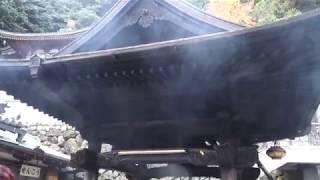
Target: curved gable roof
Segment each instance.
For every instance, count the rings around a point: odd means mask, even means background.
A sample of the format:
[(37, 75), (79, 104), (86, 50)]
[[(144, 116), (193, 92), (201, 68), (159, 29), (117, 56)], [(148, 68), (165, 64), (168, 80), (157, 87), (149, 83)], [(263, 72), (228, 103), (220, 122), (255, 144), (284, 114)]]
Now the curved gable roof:
[(69, 54), (77, 52), (94, 38), (98, 38), (102, 31), (107, 32), (108, 37), (104, 37), (104, 41), (106, 42), (116, 35), (121, 29), (138, 22), (142, 15), (142, 12), (147, 9), (154, 16), (156, 20), (169, 20), (183, 27), (196, 35), (226, 31), (232, 31), (244, 28), (243, 26), (232, 23), (210, 15), (181, 0), (119, 0), (105, 15), (101, 20), (82, 36), (72, 42), (62, 49), (58, 54)]

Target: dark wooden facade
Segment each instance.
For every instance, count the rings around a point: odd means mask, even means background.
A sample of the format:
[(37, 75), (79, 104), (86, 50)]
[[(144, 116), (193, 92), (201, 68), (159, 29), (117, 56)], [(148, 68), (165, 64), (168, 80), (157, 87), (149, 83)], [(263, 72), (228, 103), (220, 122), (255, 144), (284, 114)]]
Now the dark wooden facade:
[[(204, 141), (212, 142), (219, 141), (233, 141), (247, 144), (284, 138), (292, 138), (307, 133), (313, 115), (319, 103), (319, 63), (320, 27), (319, 22), (320, 12), (316, 11), (271, 25), (216, 34), (207, 32), (194, 33), (202, 28), (196, 23), (205, 23), (194, 15), (192, 19), (177, 15), (176, 5), (173, 0), (131, 1), (127, 0), (119, 2), (102, 21), (117, 15), (119, 21), (124, 18), (115, 12), (145, 12), (152, 13), (148, 7), (157, 6), (160, 12), (166, 9), (170, 14), (168, 28), (175, 21), (181, 28), (178, 32), (195, 30), (190, 34), (185, 34), (174, 39), (165, 33), (163, 39), (146, 39), (145, 44), (137, 44), (133, 41), (113, 47), (110, 38), (117, 39), (124, 36), (113, 35), (106, 23), (99, 24), (82, 37), (76, 40), (64, 49), (61, 54), (51, 58), (42, 59), (35, 57), (30, 60), (18, 61), (0, 61), (0, 88), (29, 104), (45, 112), (76, 126), (88, 141), (97, 143), (106, 142), (120, 149), (153, 148), (201, 147), (205, 145)], [(152, 37), (153, 28), (149, 32), (137, 35), (143, 37)], [(128, 28), (144, 27), (139, 20)], [(145, 20), (150, 28), (157, 21)], [(97, 43), (97, 39), (105, 37), (104, 43)], [(116, 33), (129, 27), (121, 26)], [(207, 20), (206, 24), (214, 28)]]

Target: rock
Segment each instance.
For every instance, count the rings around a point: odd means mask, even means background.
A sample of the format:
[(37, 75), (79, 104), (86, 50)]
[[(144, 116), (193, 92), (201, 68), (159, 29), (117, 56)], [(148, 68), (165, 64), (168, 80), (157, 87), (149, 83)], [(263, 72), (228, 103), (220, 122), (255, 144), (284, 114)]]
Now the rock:
[(112, 150), (112, 146), (109, 144), (102, 144), (101, 147), (101, 153), (110, 152)]
[(42, 130), (38, 132), (40, 133), (38, 134), (42, 135), (46, 135), (47, 133), (47, 132)]
[(67, 154), (72, 154), (77, 152), (79, 148), (78, 147), (77, 143), (75, 139), (71, 138), (72, 139), (69, 139), (65, 142), (64, 147), (65, 150)]
[(36, 130), (39, 131), (40, 131), (44, 130), (42, 125), (38, 126), (36, 126)]
[(61, 135), (62, 133), (60, 129), (54, 128), (50, 128), (47, 135), (53, 137), (57, 137)]
[(48, 141), (53, 144), (58, 144), (58, 138), (56, 137), (48, 137)]
[(17, 124), (17, 127), (22, 128), (24, 128), (22, 122), (19, 121)]
[(56, 151), (60, 151), (59, 152), (61, 151), (60, 147), (56, 144), (52, 144), (51, 143), (50, 148)]
[(33, 136), (38, 136), (38, 131), (32, 131), (30, 132), (29, 133)]
[(75, 176), (78, 178), (76, 179), (85, 179), (86, 177), (86, 172), (78, 172), (78, 174), (77, 172)]
[(50, 126), (46, 125), (45, 125), (41, 127), (44, 129), (42, 130), (49, 131), (50, 131)]
[(84, 140), (82, 143), (82, 146), (81, 144), (80, 149), (83, 149), (88, 148), (88, 141)]
[(68, 131), (63, 132), (63, 136), (65, 139), (66, 140), (70, 139), (71, 138), (76, 138), (77, 135), (75, 131), (71, 130), (66, 130)]
[(62, 147), (64, 146), (65, 141), (63, 136), (59, 136), (57, 140), (58, 140), (58, 145)]
[(80, 134), (78, 134), (75, 139), (79, 147), (82, 145), (83, 140)]
[(98, 180), (99, 180), (114, 179), (112, 175), (112, 171), (104, 171), (103, 169), (103, 172), (99, 172), (100, 175), (99, 176)]
[(63, 132), (67, 130), (67, 126), (65, 125), (61, 125), (60, 128), (61, 131)]
[(29, 128), (27, 128), (31, 131), (33, 131), (37, 130), (37, 127), (35, 126), (29, 126)]
[(49, 147), (51, 145), (50, 142), (46, 141), (42, 143), (44, 145)]
[(42, 135), (38, 136), (39, 137), (41, 142), (49, 141), (47, 136), (45, 135), (40, 134)]

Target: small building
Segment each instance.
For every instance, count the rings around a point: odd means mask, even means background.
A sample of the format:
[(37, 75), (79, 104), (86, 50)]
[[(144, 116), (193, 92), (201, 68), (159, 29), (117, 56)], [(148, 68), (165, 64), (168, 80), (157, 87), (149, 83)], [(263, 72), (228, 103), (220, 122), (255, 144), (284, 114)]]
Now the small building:
[(38, 140), (29, 135), (24, 133), (19, 127), (4, 123), (0, 121), (0, 164), (4, 165), (10, 168), (13, 172), (18, 180), (58, 180), (60, 176), (65, 176), (65, 169), (69, 166), (70, 156), (60, 153), (49, 148), (41, 145)]

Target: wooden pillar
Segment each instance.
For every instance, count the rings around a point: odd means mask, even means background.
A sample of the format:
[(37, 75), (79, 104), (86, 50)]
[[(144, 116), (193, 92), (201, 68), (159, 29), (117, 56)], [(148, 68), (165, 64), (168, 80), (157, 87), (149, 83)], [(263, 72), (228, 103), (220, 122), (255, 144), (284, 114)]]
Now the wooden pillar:
[(233, 168), (225, 168), (221, 167), (221, 180), (238, 180), (238, 174), (237, 169)]
[(46, 175), (46, 180), (58, 180), (58, 173), (55, 169), (51, 168), (48, 168)]
[(88, 170), (86, 174), (87, 174), (86, 177), (86, 179), (84, 180), (98, 180), (98, 176), (99, 176), (98, 170)]
[[(92, 136), (88, 136), (90, 137), (88, 140), (88, 149), (97, 153), (100, 153), (101, 151), (101, 147), (102, 143), (99, 140), (99, 138), (94, 137), (95, 133), (92, 133)], [(99, 174), (99, 167), (93, 167), (89, 170), (87, 170), (87, 175), (86, 180), (98, 180)]]
[(319, 180), (320, 178), (318, 170), (319, 169), (315, 166), (309, 166), (311, 167), (307, 167), (303, 169), (303, 180)]

